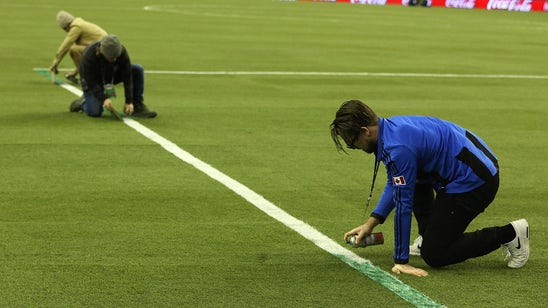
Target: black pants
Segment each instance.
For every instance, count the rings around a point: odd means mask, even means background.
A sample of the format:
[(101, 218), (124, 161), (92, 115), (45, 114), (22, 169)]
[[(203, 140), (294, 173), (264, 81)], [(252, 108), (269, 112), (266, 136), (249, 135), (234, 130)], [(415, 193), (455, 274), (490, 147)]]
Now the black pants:
[(421, 249), (421, 255), (427, 264), (432, 267), (438, 267), (458, 263), (467, 259), (485, 255), (499, 248), (500, 244), (497, 234), (498, 227), (492, 227), (465, 233), (466, 229), (473, 219), (482, 212), (493, 201), (499, 186), (499, 173), (489, 179), (485, 184), (470, 192), (458, 194), (449, 194), (440, 192), (435, 195), (432, 185), (418, 183), (415, 190), (415, 197), (413, 211), (418, 224), (419, 232), (423, 238)]

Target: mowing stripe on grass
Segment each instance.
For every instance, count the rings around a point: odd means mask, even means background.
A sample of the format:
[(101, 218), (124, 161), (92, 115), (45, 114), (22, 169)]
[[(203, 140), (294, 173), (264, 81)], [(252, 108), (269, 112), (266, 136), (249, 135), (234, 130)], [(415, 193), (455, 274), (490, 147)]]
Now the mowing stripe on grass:
[[(186, 163), (191, 165), (211, 178), (217, 181), (243, 198), (265, 213), (301, 235), (319, 247), (335, 256), (371, 279), (382, 285), (408, 302), (418, 307), (444, 307), (435, 301), (376, 266), (370, 261), (361, 257), (347, 249), (306, 223), (292, 216), (249, 188), (208, 164), (202, 161), (170, 141), (131, 118), (125, 117), (123, 122), (150, 140), (158, 144), (166, 150)], [(83, 91), (67, 84), (57, 82), (58, 85), (76, 95), (81, 96)], [(46, 69), (35, 69), (40, 74), (49, 77)]]

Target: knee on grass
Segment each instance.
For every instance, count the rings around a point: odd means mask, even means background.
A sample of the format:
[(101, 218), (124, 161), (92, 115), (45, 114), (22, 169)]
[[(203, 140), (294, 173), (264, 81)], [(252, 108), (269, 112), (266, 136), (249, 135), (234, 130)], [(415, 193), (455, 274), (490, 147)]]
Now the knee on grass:
[(429, 246), (425, 246), (423, 241), (423, 244), (421, 248), (421, 256), (425, 262), (427, 264), (431, 267), (433, 268), (437, 268), (445, 266), (449, 264), (447, 257), (446, 257), (444, 252), (434, 248), (429, 248)]
[(86, 110), (85, 112), (88, 116), (93, 117), (100, 117), (102, 114), (102, 110)]

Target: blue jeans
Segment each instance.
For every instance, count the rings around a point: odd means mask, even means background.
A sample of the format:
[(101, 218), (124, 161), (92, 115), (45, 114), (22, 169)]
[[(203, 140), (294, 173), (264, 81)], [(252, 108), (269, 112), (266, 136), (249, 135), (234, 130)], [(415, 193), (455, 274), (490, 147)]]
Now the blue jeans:
[[(133, 100), (134, 107), (137, 105), (142, 105), (144, 100), (143, 96), (144, 88), (144, 69), (141, 65), (137, 64), (131, 64), (131, 69), (133, 84)], [(94, 96), (92, 92), (87, 89), (84, 93), (84, 100), (82, 106), (83, 110), (88, 116), (95, 117), (101, 117), (103, 110), (103, 101), (95, 96)], [(120, 83), (122, 79), (115, 75), (114, 84)]]

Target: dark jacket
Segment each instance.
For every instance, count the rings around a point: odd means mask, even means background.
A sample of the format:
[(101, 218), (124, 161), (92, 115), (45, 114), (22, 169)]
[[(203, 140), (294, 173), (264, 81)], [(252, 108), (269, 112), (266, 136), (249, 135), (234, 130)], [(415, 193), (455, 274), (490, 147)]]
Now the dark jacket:
[(104, 93), (104, 84), (116, 84), (123, 82), (124, 86), (125, 100), (126, 103), (133, 103), (133, 83), (131, 71), (131, 61), (125, 47), (122, 46), (122, 54), (112, 63), (108, 62), (99, 51), (100, 45), (99, 41), (88, 46), (84, 51), (80, 66), (80, 70), (82, 90), (91, 92), (96, 97), (102, 101), (108, 98)]

